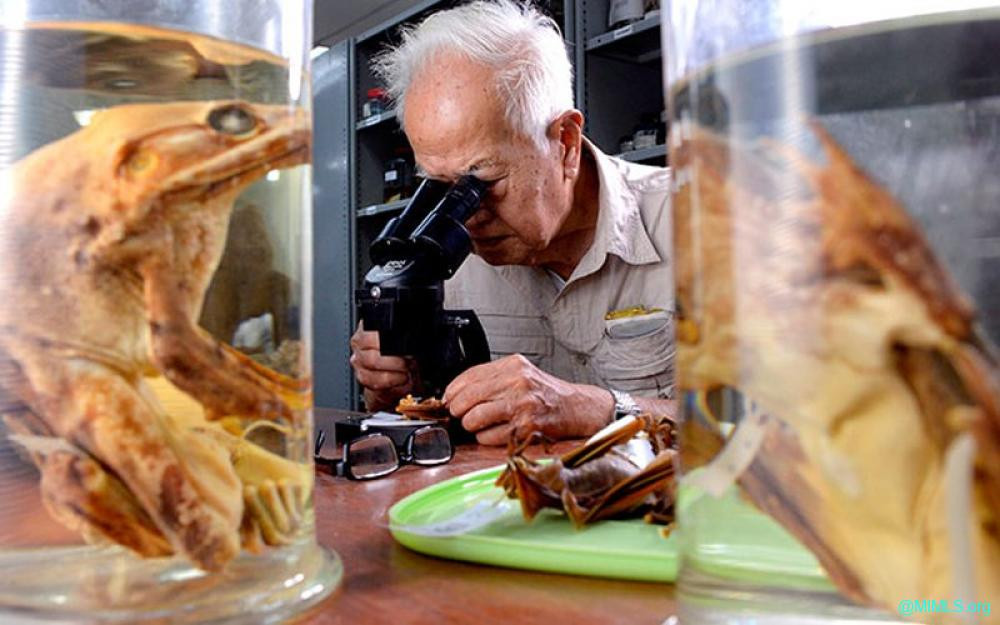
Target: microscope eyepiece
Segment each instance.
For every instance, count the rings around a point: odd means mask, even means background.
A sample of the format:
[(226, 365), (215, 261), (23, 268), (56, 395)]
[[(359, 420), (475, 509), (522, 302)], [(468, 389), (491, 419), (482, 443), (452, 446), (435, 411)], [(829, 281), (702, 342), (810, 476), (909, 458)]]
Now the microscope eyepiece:
[[(464, 224), (479, 208), (483, 196), (489, 184), (471, 175), (466, 175), (459, 179), (447, 192), (434, 211), (437, 214), (446, 215), (460, 224)], [(415, 230), (415, 236), (419, 236), (420, 230)]]
[(474, 176), (468, 175), (461, 178), (451, 187), (440, 202), (413, 232), (412, 238), (418, 250), (426, 256), (436, 261), (444, 279), (452, 276), (471, 251), (471, 239), (464, 224), (479, 209), (481, 201), (489, 185)]

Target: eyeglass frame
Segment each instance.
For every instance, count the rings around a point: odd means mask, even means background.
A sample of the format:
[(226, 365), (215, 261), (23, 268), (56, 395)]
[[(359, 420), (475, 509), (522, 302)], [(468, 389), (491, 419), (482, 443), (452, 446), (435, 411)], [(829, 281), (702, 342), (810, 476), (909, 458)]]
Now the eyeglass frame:
[[(404, 442), (404, 451), (400, 450), (393, 439), (387, 434), (383, 432), (370, 432), (352, 439), (343, 445), (342, 458), (338, 459), (323, 457), (319, 453), (325, 442), (326, 434), (324, 429), (318, 430), (314, 450), (314, 461), (316, 465), (329, 467), (329, 472), (340, 477), (345, 477), (350, 480), (361, 481), (376, 479), (392, 474), (405, 465), (422, 466), (436, 466), (448, 463), (454, 456), (454, 447), (447, 429), (438, 425), (425, 425), (410, 432)], [(355, 476), (351, 470), (350, 447), (358, 443), (378, 437), (388, 439), (396, 456), (395, 466), (391, 469), (380, 473), (364, 476)], [(413, 441), (416, 434), (427, 430), (439, 430), (443, 432), (448, 443), (448, 454), (446, 458), (429, 462), (425, 461), (414, 461), (413, 456)]]

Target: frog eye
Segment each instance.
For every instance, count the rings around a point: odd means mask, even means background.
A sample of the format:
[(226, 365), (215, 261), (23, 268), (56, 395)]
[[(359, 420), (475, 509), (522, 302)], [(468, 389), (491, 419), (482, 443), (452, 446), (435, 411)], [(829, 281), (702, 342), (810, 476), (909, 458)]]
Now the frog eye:
[(208, 117), (208, 124), (213, 128), (219, 132), (232, 135), (240, 135), (245, 134), (251, 131), (255, 128), (257, 122), (254, 116), (241, 107), (236, 105), (228, 105), (216, 109), (211, 112)]
[(129, 172), (134, 173), (140, 173), (149, 169), (157, 163), (157, 156), (153, 153), (147, 150), (138, 150), (129, 156), (125, 164)]

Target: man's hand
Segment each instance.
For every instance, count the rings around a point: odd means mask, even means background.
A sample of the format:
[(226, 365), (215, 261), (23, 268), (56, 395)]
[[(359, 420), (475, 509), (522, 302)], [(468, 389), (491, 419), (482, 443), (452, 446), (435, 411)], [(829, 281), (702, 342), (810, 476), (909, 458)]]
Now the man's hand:
[(443, 399), (452, 415), (461, 419), (464, 428), (475, 433), (479, 443), (487, 445), (501, 445), (507, 442), (513, 429), (520, 440), (535, 430), (553, 439), (589, 436), (610, 422), (614, 408), (613, 398), (608, 391), (595, 386), (575, 384), (557, 378), (539, 369), (520, 354), (516, 354), (470, 368), (452, 381), (445, 391)]
[(413, 390), (413, 377), (410, 364), (403, 357), (383, 356), (380, 351), (378, 332), (364, 331), (360, 322), (356, 331), (350, 340), (351, 351), (350, 364), (354, 368), (357, 380), (364, 388), (365, 402), (368, 410), (378, 410), (394, 408), (398, 399)]

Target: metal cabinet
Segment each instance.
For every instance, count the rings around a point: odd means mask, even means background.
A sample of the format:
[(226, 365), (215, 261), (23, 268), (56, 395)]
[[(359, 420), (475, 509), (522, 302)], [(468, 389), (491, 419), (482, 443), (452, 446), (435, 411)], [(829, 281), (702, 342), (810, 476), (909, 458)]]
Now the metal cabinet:
[(348, 361), (353, 306), (352, 297), (354, 278), (354, 220), (351, 210), (349, 154), (352, 132), (349, 102), (351, 89), (350, 41), (345, 41), (332, 47), (313, 61), (313, 112), (314, 116), (312, 245), (313, 249), (312, 288), (313, 316), (313, 357), (316, 406), (347, 408), (353, 403), (354, 389), (353, 378)]

